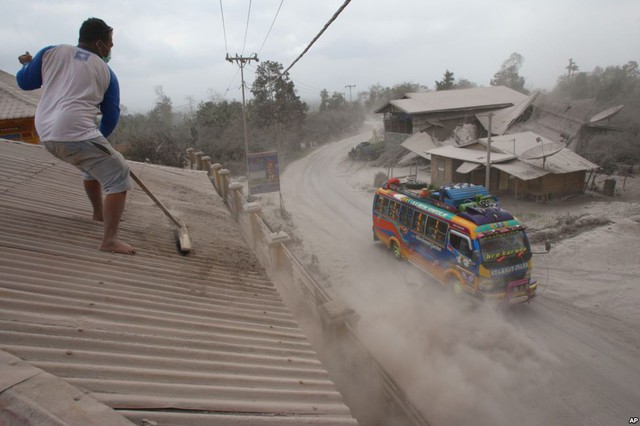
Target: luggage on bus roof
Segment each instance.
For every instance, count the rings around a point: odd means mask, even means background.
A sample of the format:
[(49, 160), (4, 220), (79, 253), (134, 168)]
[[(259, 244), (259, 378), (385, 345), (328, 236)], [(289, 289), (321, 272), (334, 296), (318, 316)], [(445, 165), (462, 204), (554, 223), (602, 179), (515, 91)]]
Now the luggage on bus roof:
[(447, 204), (457, 208), (460, 204), (471, 201), (475, 201), (479, 196), (482, 197), (491, 196), (484, 186), (468, 184), (459, 184), (443, 186), (439, 189), (440, 199)]

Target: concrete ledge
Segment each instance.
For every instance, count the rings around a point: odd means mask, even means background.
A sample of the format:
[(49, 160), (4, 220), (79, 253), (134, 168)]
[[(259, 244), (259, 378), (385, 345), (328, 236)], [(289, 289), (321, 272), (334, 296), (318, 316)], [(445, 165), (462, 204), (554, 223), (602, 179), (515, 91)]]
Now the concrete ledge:
[(59, 378), (35, 367), (17, 357), (0, 350), (0, 424), (18, 426), (78, 425), (89, 426), (133, 426), (133, 423), (117, 412)]

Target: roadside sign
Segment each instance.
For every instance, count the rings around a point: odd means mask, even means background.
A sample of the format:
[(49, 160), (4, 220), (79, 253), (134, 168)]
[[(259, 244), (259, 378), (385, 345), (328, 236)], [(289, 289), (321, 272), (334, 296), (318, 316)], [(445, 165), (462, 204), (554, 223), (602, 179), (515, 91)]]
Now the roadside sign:
[(279, 176), (278, 151), (270, 151), (272, 152), (250, 153), (247, 156), (248, 170), (248, 182), (249, 194), (255, 194), (273, 192), (280, 192)]

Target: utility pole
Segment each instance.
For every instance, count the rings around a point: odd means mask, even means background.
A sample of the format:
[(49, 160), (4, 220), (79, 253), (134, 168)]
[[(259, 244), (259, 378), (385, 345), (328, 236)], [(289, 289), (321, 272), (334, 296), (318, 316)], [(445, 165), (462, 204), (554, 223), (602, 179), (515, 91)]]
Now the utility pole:
[[(243, 113), (244, 140), (245, 146), (245, 157), (247, 177), (247, 184), (249, 181), (249, 166), (248, 157), (249, 151), (247, 126), (246, 115), (245, 92), (245, 85), (243, 71), (244, 66), (251, 61), (255, 61), (258, 62), (257, 54), (255, 53), (247, 57), (244, 57), (236, 55), (235, 57), (231, 57), (227, 54), (225, 59), (231, 63), (236, 62), (240, 68), (241, 74), (242, 95)], [(247, 185), (248, 195), (250, 195), (250, 187), (251, 186)]]
[(485, 185), (486, 189), (490, 192), (490, 163), (491, 165), (490, 159), (491, 147), (492, 125), (492, 121), (493, 113), (488, 113), (488, 127), (487, 150), (486, 168), (485, 181)]
[(349, 89), (350, 99), (350, 103), (352, 103), (352, 94), (351, 89), (356, 87), (355, 83), (354, 85), (347, 85), (344, 87)]

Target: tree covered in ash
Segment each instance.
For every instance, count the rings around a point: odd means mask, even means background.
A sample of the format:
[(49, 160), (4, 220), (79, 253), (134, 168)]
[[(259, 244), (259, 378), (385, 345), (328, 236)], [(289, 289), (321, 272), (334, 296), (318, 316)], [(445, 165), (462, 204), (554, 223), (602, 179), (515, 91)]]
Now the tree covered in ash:
[(436, 91), (446, 90), (461, 89), (465, 89), (477, 87), (477, 84), (473, 83), (466, 79), (462, 78), (456, 82), (453, 71), (452, 72), (447, 69), (444, 74), (442, 80), (435, 82), (436, 87)]
[(282, 75), (283, 65), (273, 61), (265, 61), (258, 66), (245, 105), (236, 100), (229, 100), (215, 96), (198, 104), (196, 110), (181, 114), (175, 111), (171, 100), (160, 86), (156, 87), (157, 102), (153, 109), (145, 114), (123, 114), (119, 124), (111, 139), (125, 155), (129, 159), (179, 167), (183, 165), (186, 149), (191, 147), (201, 151), (236, 174), (243, 173), (246, 165), (245, 158), (244, 117), (246, 113), (248, 149), (250, 153), (277, 150), (284, 162), (296, 158), (309, 142), (320, 144), (346, 135), (360, 127), (364, 120), (364, 114), (360, 101), (348, 102), (336, 95), (321, 111), (312, 112), (296, 93), (295, 85), (287, 75)]
[(499, 71), (495, 73), (490, 82), (490, 86), (505, 86), (517, 91), (527, 94), (529, 92), (524, 88), (525, 84), (525, 78), (519, 75), (519, 72), (524, 62), (523, 56), (516, 52), (513, 52), (507, 60), (504, 61)]
[(598, 110), (624, 105), (623, 109), (607, 121), (607, 125), (618, 130), (601, 133), (588, 140), (581, 153), (585, 157), (613, 171), (616, 165), (625, 164), (629, 165), (640, 163), (640, 72), (637, 61), (630, 61), (620, 66), (596, 67), (591, 72), (580, 71), (577, 63), (570, 59), (567, 68), (567, 73), (560, 76), (551, 94), (560, 99), (576, 100), (591, 99)]

